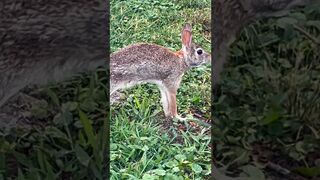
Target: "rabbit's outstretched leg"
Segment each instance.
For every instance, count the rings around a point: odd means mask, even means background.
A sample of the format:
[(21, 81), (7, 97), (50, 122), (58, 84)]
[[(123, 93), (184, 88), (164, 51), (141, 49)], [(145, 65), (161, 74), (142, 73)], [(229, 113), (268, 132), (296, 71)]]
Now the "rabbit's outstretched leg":
[(170, 89), (166, 87), (166, 86), (162, 84), (158, 84), (159, 90), (160, 88), (161, 95), (161, 99), (163, 107), (164, 112), (166, 117), (172, 118), (176, 118), (182, 121), (186, 120), (186, 118), (182, 118), (177, 112), (177, 103), (176, 98), (177, 88), (172, 88)]
[(177, 110), (176, 97), (176, 92), (168, 91), (169, 103), (169, 111), (172, 118), (174, 118), (178, 116)]
[(187, 118), (183, 118), (178, 114), (177, 110), (177, 106), (176, 95), (177, 91), (176, 90), (172, 92), (168, 91), (168, 95), (170, 100), (168, 101), (170, 102), (169, 105), (170, 103), (169, 108), (170, 113), (171, 111), (172, 118), (175, 118), (179, 120), (180, 121), (185, 121), (186, 119)]

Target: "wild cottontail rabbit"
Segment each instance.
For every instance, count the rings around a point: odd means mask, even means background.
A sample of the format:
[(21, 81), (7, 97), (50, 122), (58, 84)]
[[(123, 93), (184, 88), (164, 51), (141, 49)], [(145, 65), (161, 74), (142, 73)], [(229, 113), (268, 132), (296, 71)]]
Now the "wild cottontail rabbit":
[(21, 89), (28, 85), (37, 84), (46, 84), (50, 82), (63, 80), (68, 78), (77, 73), (94, 70), (99, 66), (107, 65), (106, 60), (107, 54), (106, 50), (107, 46), (107, 17), (106, 13), (107, 7), (107, 3), (96, 0), (90, 1), (47, 1), (41, 0), (39, 1), (5, 1), (0, 3), (1, 14), (0, 29), (0, 108), (7, 100)]
[(142, 83), (153, 83), (159, 86), (161, 96), (161, 100), (163, 105), (163, 109), (166, 117), (183, 119), (177, 113), (176, 95), (183, 75), (188, 69), (201, 65), (205, 63), (209, 63), (211, 59), (211, 55), (207, 53), (199, 46), (192, 42), (192, 38), (191, 25), (187, 24), (183, 28), (181, 35), (182, 44), (182, 48), (180, 51), (174, 52), (165, 47), (153, 44), (143, 43), (134, 44), (126, 47), (116, 52), (111, 54), (110, 61), (110, 94), (114, 93), (117, 89), (125, 88)]

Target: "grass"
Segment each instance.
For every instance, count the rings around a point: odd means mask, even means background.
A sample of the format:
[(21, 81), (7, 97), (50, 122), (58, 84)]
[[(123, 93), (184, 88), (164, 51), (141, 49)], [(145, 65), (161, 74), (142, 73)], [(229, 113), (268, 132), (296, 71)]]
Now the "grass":
[[(210, 156), (208, 156), (208, 144), (210, 139), (207, 134), (202, 133), (195, 136), (187, 132), (183, 133), (184, 141), (184, 145), (175, 142), (176, 136), (171, 137), (166, 133), (159, 132), (160, 127), (156, 121), (160, 121), (162, 120), (151, 115), (147, 118), (140, 120), (129, 120), (126, 112), (122, 112), (117, 117), (112, 120), (116, 121), (112, 123), (111, 164), (111, 179), (147, 179), (147, 177), (160, 178), (183, 179), (187, 177), (191, 178), (202, 177), (209, 174), (210, 165), (208, 163), (210, 160)], [(195, 154), (199, 155), (198, 157), (194, 156)], [(175, 132), (173, 128), (170, 130)]]
[[(167, 123), (163, 115), (160, 99), (160, 93), (156, 86), (151, 84), (137, 86), (124, 91), (125, 97), (122, 102), (112, 107), (111, 130), (111, 179), (195, 179), (208, 178), (210, 173), (210, 161), (211, 157), (209, 145), (210, 141), (210, 134), (206, 128), (195, 131), (193, 127), (188, 125), (184, 128), (178, 123)], [(144, 1), (133, 0), (129, 1), (111, 1), (111, 52), (130, 44), (141, 42), (155, 43), (176, 50), (181, 49), (180, 31), (185, 22), (193, 23), (193, 40), (208, 50), (210, 49), (210, 34), (206, 34), (203, 27), (204, 22), (210, 22), (210, 1), (201, 1), (197, 2), (189, 1)], [(185, 115), (196, 112), (206, 118), (210, 118), (210, 67), (202, 67), (189, 72), (184, 76), (177, 96), (178, 102), (178, 112)]]
[(72, 80), (28, 92), (29, 95), (37, 98), (30, 102), (21, 104), (20, 112), (24, 115), (18, 122), (18, 126), (1, 129), (0, 154), (0, 179), (88, 179), (88, 177), (95, 179), (105, 179), (106, 175), (103, 170), (106, 166), (103, 162), (103, 155), (105, 147), (105, 135), (104, 128), (107, 117), (107, 103), (105, 95), (107, 78), (103, 69), (98, 69), (95, 73), (84, 75), (80, 75)]
[[(319, 114), (320, 101), (319, 94), (320, 67), (319, 58), (319, 44), (312, 39), (319, 40), (320, 24), (320, 15), (319, 6), (315, 5), (291, 12), (287, 17), (264, 20), (251, 25), (244, 30), (237, 42), (232, 45), (230, 61), (223, 75), (222, 95), (214, 106), (218, 115), (216, 123), (214, 140), (217, 144), (217, 155), (218, 163), (222, 166), (221, 170), (230, 175), (237, 175), (250, 176), (254, 179), (264, 179), (268, 177), (274, 178), (305, 179), (319, 177), (319, 131), (320, 127)], [(281, 168), (286, 169), (290, 172), (284, 175), (280, 173)], [(248, 174), (248, 165), (251, 169)], [(271, 166), (278, 164), (277, 168)]]

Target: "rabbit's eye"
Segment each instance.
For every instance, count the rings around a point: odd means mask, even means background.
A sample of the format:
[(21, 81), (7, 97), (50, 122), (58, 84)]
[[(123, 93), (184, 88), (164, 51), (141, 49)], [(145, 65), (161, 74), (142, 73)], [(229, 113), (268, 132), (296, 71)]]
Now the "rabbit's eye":
[(197, 54), (200, 55), (203, 53), (202, 49), (198, 48), (200, 49), (197, 49)]

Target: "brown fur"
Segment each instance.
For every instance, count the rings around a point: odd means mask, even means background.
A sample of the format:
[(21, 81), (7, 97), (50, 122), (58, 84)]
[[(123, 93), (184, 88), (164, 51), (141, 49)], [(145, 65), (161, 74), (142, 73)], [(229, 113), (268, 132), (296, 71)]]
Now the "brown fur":
[(0, 6), (1, 11), (0, 30), (0, 107), (12, 96), (25, 86), (37, 84), (44, 85), (52, 82), (66, 80), (77, 73), (91, 71), (100, 66), (106, 65), (107, 29), (106, 23), (107, 23), (106, 7), (107, 3), (96, 0), (88, 1), (68, 1), (46, 0), (24, 0), (14, 1), (1, 1)]
[(183, 74), (194, 65), (199, 65), (210, 62), (211, 55), (203, 51), (202, 55), (196, 55), (196, 50), (200, 47), (192, 43), (191, 25), (186, 24), (182, 32), (182, 50), (175, 52), (172, 51), (167, 48), (154, 44), (142, 43), (134, 44), (126, 47), (116, 52), (111, 54), (110, 61), (111, 94), (115, 92), (116, 90), (132, 86), (141, 83), (156, 83), (160, 89), (164, 112), (167, 117), (180, 117), (177, 112), (176, 96)]

